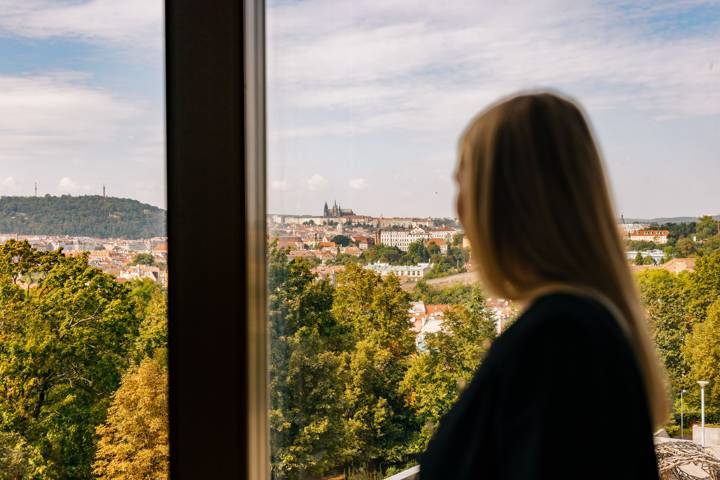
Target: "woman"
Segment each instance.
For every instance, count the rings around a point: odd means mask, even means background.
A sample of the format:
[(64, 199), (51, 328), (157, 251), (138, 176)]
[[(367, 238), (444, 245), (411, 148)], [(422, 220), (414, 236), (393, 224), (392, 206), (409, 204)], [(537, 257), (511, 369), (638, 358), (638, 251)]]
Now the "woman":
[(472, 121), (462, 136), (456, 178), (459, 185), (457, 211), (472, 246), (472, 254), (484, 285), (492, 294), (524, 304), (524, 312), (495, 342), (478, 371), (451, 411), (440, 421), (438, 429), (421, 460), (421, 479), (658, 479), (651, 427), (666, 423), (668, 404), (664, 374), (650, 340), (609, 197), (601, 159), (587, 123), (577, 104), (550, 92), (517, 95), (494, 105)]

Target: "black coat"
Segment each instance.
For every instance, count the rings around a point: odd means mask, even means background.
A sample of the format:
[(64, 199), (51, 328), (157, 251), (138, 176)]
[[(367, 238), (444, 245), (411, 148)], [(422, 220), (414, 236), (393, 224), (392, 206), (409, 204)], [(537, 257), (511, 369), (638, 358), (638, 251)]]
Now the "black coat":
[(657, 479), (658, 475), (647, 396), (634, 353), (613, 315), (600, 302), (569, 294), (551, 294), (538, 299), (494, 343), (478, 371), (453, 408), (441, 420), (436, 433), (421, 459), (420, 480), (481, 479), (491, 480), (580, 479), (584, 480)]

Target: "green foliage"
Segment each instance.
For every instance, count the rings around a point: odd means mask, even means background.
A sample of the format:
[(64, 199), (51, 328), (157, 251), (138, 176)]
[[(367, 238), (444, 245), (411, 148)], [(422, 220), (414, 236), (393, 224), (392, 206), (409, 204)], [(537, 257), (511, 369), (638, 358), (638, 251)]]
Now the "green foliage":
[(361, 254), (361, 260), (366, 264), (380, 262), (388, 263), (394, 265), (400, 264), (400, 259), (404, 254), (398, 247), (391, 247), (380, 244), (371, 246)]
[(95, 448), (95, 426), (103, 422), (110, 396), (115, 390), (128, 363), (128, 357), (138, 331), (138, 319), (127, 288), (96, 268), (88, 266), (87, 257), (65, 257), (59, 252), (37, 252), (26, 242), (9, 241), (0, 246), (0, 317), (3, 321), (0, 333), (0, 430), (19, 434), (40, 451), (48, 466), (47, 478), (90, 478), (90, 468)]
[(707, 417), (709, 421), (720, 420), (720, 252), (696, 258), (695, 272), (675, 274), (662, 270), (645, 271), (638, 275), (641, 296), (647, 311), (655, 344), (669, 374), (674, 402), (674, 417), (669, 428), (674, 431), (679, 424), (680, 412), (679, 394), (682, 389), (686, 389), (684, 407), (686, 422), (695, 421), (699, 415), (699, 389), (696, 382), (700, 380), (709, 380), (707, 404)]
[(150, 253), (138, 253), (134, 258), (131, 263), (131, 265), (140, 265), (155, 266), (155, 261), (153, 255)]
[(718, 234), (720, 234), (719, 222), (715, 220), (712, 216), (702, 216), (698, 221), (696, 227), (696, 233), (698, 240), (703, 240)]
[(690, 300), (688, 306), (688, 310), (694, 321), (700, 321), (704, 320), (708, 307), (720, 297), (720, 252), (697, 258), (695, 265), (695, 269), (690, 276), (691, 280), (688, 285), (687, 294)]
[(629, 250), (635, 250), (640, 251), (653, 250), (659, 247), (656, 243), (650, 241), (642, 240), (637, 241), (631, 240), (626, 240), (626, 248)]
[(634, 261), (635, 265), (643, 265), (644, 260), (642, 254), (638, 251), (635, 257)]
[(344, 397), (350, 416), (347, 420), (354, 451), (352, 463), (356, 465), (380, 465), (387, 462), (396, 463), (403, 461), (406, 457), (405, 447), (408, 434), (415, 428), (415, 420), (405, 407), (403, 397), (397, 389), (407, 367), (404, 360), (414, 351), (414, 337), (409, 328), (408, 315), (409, 297), (400, 287), (398, 279), (392, 275), (383, 280), (374, 273), (351, 264), (338, 278), (333, 304), (332, 312), (339, 322), (350, 330), (355, 343), (349, 351), (349, 380)]
[(408, 246), (408, 250), (404, 257), (404, 262), (407, 264), (428, 263), (430, 259), (430, 253), (426, 245), (421, 239), (412, 243)]
[(679, 276), (664, 270), (657, 269), (640, 272), (637, 277), (642, 299), (650, 321), (650, 329), (662, 360), (668, 373), (673, 391), (678, 392), (687, 386), (686, 376), (688, 367), (682, 354), (682, 347), (690, 330), (691, 326), (686, 310), (687, 299), (685, 293), (687, 285), (687, 275)]
[(679, 238), (676, 243), (675, 250), (678, 256), (682, 258), (693, 256), (696, 252), (696, 248), (695, 243), (691, 238), (687, 237)]
[(166, 211), (134, 200), (121, 198), (108, 198), (100, 196), (74, 196), (65, 195), (57, 197), (48, 195), (43, 197), (0, 197), (0, 232), (11, 232), (26, 235), (44, 234), (49, 235), (87, 236), (105, 238), (147, 238), (166, 235)]
[[(710, 382), (707, 388), (706, 405), (706, 413), (710, 419), (720, 419), (720, 298), (708, 307), (706, 319), (693, 325), (692, 333), (688, 337), (683, 352), (690, 367), (688, 376), (693, 380), (706, 380)], [(691, 401), (697, 398), (697, 387), (693, 385), (690, 396)]]
[(0, 432), (0, 480), (38, 480), (47, 478), (47, 466), (42, 456), (37, 448), (31, 445), (20, 435), (14, 432)]
[(348, 237), (344, 235), (336, 235), (329, 240), (343, 247), (347, 247), (353, 243), (351, 239), (351, 238)]
[(711, 255), (715, 253), (720, 253), (720, 233), (704, 239), (699, 249), (699, 254), (704, 256), (707, 255)]
[(412, 293), (412, 299), (416, 301), (422, 301), (428, 304), (447, 304), (456, 305), (467, 304), (472, 300), (473, 290), (474, 286), (459, 284), (449, 286), (442, 289), (438, 289), (431, 287), (424, 280), (420, 280), (416, 285)]
[(426, 335), (424, 340), (428, 350), (413, 355), (410, 361), (410, 366), (401, 384), (401, 391), (405, 394), (408, 406), (414, 411), (423, 426), (411, 443), (414, 451), (420, 453), (425, 447), (435, 429), (440, 417), (448, 411), (466, 384), (471, 378), (496, 335), (495, 321), (492, 314), (485, 306), (485, 299), (478, 287), (472, 287), (471, 296), (468, 301), (448, 312), (440, 332)]
[(329, 264), (336, 265), (358, 264), (362, 263), (360, 258), (350, 254), (340, 253), (332, 260), (328, 262)]
[(270, 394), (271, 403), (270, 420), (273, 449), (272, 456), (273, 471), (278, 478), (297, 478), (308, 473), (320, 474), (347, 460), (349, 455), (343, 405), (337, 400), (342, 397), (344, 368), (346, 356), (342, 348), (345, 343), (343, 330), (339, 328), (331, 314), (333, 291), (329, 283), (316, 280), (307, 262), (298, 259), (288, 262), (285, 252), (272, 248), (269, 260), (269, 312), (271, 339), (271, 377)]

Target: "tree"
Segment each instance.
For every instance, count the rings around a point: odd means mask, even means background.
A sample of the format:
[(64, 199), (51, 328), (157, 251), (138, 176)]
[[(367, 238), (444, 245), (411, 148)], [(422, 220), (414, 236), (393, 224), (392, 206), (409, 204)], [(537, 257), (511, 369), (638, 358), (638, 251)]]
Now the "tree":
[(335, 236), (331, 238), (331, 241), (338, 245), (343, 246), (341, 247), (346, 247), (352, 244), (352, 239), (344, 235), (335, 235)]
[(644, 257), (642, 261), (642, 264), (645, 265), (655, 265), (656, 263), (653, 257), (648, 255), (649, 256)]
[(166, 292), (158, 286), (153, 292), (145, 307), (141, 312), (141, 321), (137, 338), (135, 341), (134, 356), (135, 361), (138, 362), (144, 358), (152, 356), (158, 349), (167, 348), (168, 342), (168, 327), (167, 322), (168, 316)]
[(634, 261), (635, 265), (643, 265), (643, 257), (641, 253), (641, 252), (638, 251), (635, 257)]
[(137, 333), (139, 320), (126, 288), (108, 275), (88, 265), (87, 257), (66, 257), (60, 252), (37, 252), (26, 242), (10, 241), (0, 246), (0, 316), (2, 323), (0, 334), (0, 430), (18, 433), (39, 450), (48, 464), (47, 478), (89, 478), (95, 445), (95, 428), (105, 417), (109, 397), (115, 390), (128, 363), (128, 355)]
[(63, 235), (108, 238), (148, 238), (166, 235), (166, 211), (131, 199), (107, 198), (98, 195), (78, 196), (63, 195), (59, 196), (46, 195), (42, 197), (18, 197), (4, 196), (0, 198), (0, 231), (17, 233), (23, 235)]
[(330, 312), (333, 300), (333, 288), (328, 282), (318, 280), (303, 259), (288, 261), (286, 253), (274, 248), (270, 250), (269, 267), (269, 311), (271, 343), (270, 399), (271, 403), (270, 420), (273, 449), (272, 466), (276, 478), (300, 478), (304, 475), (321, 475), (340, 465), (349, 458), (346, 424), (343, 419), (344, 410), (343, 397), (345, 357), (344, 350), (349, 344), (343, 329), (339, 328)]
[(661, 358), (665, 366), (674, 391), (688, 387), (686, 375), (688, 370), (688, 366), (682, 354), (682, 347), (691, 328), (691, 324), (686, 311), (686, 300), (687, 276), (674, 274), (664, 270), (646, 270), (639, 273), (637, 277), (642, 301), (647, 313), (650, 324), (650, 330)]
[(695, 244), (691, 238), (686, 237), (682, 237), (677, 240), (675, 249), (676, 249), (680, 257), (688, 257), (693, 256), (696, 252)]
[(399, 263), (404, 254), (399, 248), (387, 246), (382, 244), (372, 246), (362, 253), (361, 260), (365, 263), (383, 262), (395, 265)]
[(372, 272), (353, 265), (348, 265), (345, 271), (338, 276), (333, 303), (332, 312), (338, 323), (349, 330), (354, 341), (349, 354), (348, 382), (345, 388), (344, 399), (349, 416), (346, 420), (352, 443), (352, 465), (380, 467), (384, 465), (401, 463), (407, 459), (407, 442), (417, 425), (415, 418), (405, 407), (403, 397), (398, 388), (407, 367), (405, 360), (414, 350), (414, 340), (408, 319), (409, 297), (401, 288), (397, 277), (391, 275), (384, 279)]
[(689, 298), (688, 311), (695, 322), (704, 320), (708, 307), (716, 300), (720, 297), (720, 252), (696, 258), (695, 269), (691, 276), (691, 280), (688, 284), (688, 288), (686, 292)]
[(448, 411), (466, 384), (470, 380), (490, 346), (496, 335), (496, 327), (494, 315), (485, 307), (485, 300), (478, 286), (474, 286), (470, 297), (467, 302), (454, 308), (448, 312), (440, 332), (426, 335), (424, 340), (428, 350), (412, 355), (410, 365), (401, 384), (401, 390), (405, 396), (408, 407), (414, 411), (423, 427), (412, 441), (412, 450), (417, 453), (423, 450), (435, 429), (440, 417)]
[(155, 262), (154, 258), (151, 253), (146, 253), (145, 252), (136, 254), (134, 258), (131, 263), (133, 265), (141, 265), (154, 266)]
[(106, 422), (96, 429), (99, 439), (93, 470), (99, 479), (150, 479), (169, 479), (168, 412), (168, 401), (167, 388), (168, 378), (166, 358), (163, 350), (158, 350), (154, 356), (145, 359), (137, 366), (130, 369), (123, 377), (120, 388), (113, 395)]
[(430, 258), (430, 253), (424, 242), (421, 239), (412, 243), (408, 246), (408, 250), (405, 256), (406, 263), (410, 264), (414, 264), (428, 262)]
[(720, 233), (720, 229), (718, 226), (718, 222), (711, 216), (701, 216), (697, 223), (696, 230), (697, 239), (702, 240), (710, 237)]
[(47, 478), (47, 466), (43, 458), (38, 449), (31, 445), (21, 436), (14, 432), (0, 432), (0, 480), (38, 480)]
[[(683, 351), (690, 367), (689, 374), (689, 381), (693, 383), (698, 380), (706, 380), (710, 382), (708, 389), (708, 397), (706, 401), (708, 417), (720, 420), (720, 411), (717, 407), (720, 402), (720, 298), (708, 307), (706, 319), (694, 325), (691, 333), (686, 340)], [(695, 387), (691, 391), (691, 398), (696, 396)]]
[(720, 233), (709, 237), (704, 240), (700, 249), (700, 255), (710, 255), (714, 253), (720, 252)]

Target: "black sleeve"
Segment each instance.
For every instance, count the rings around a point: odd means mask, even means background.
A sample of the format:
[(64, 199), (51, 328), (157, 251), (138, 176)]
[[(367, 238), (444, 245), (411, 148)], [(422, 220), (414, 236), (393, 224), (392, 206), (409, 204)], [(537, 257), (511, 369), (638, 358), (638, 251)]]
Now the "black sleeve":
[(552, 318), (535, 328), (532, 336), (516, 347), (499, 387), (499, 410), (496, 428), (498, 435), (498, 478), (509, 480), (571, 479), (657, 479), (649, 423), (642, 419), (648, 415), (643, 407), (644, 391), (638, 391), (638, 378), (632, 374), (634, 357), (628, 357), (624, 339), (608, 329), (572, 318)]

